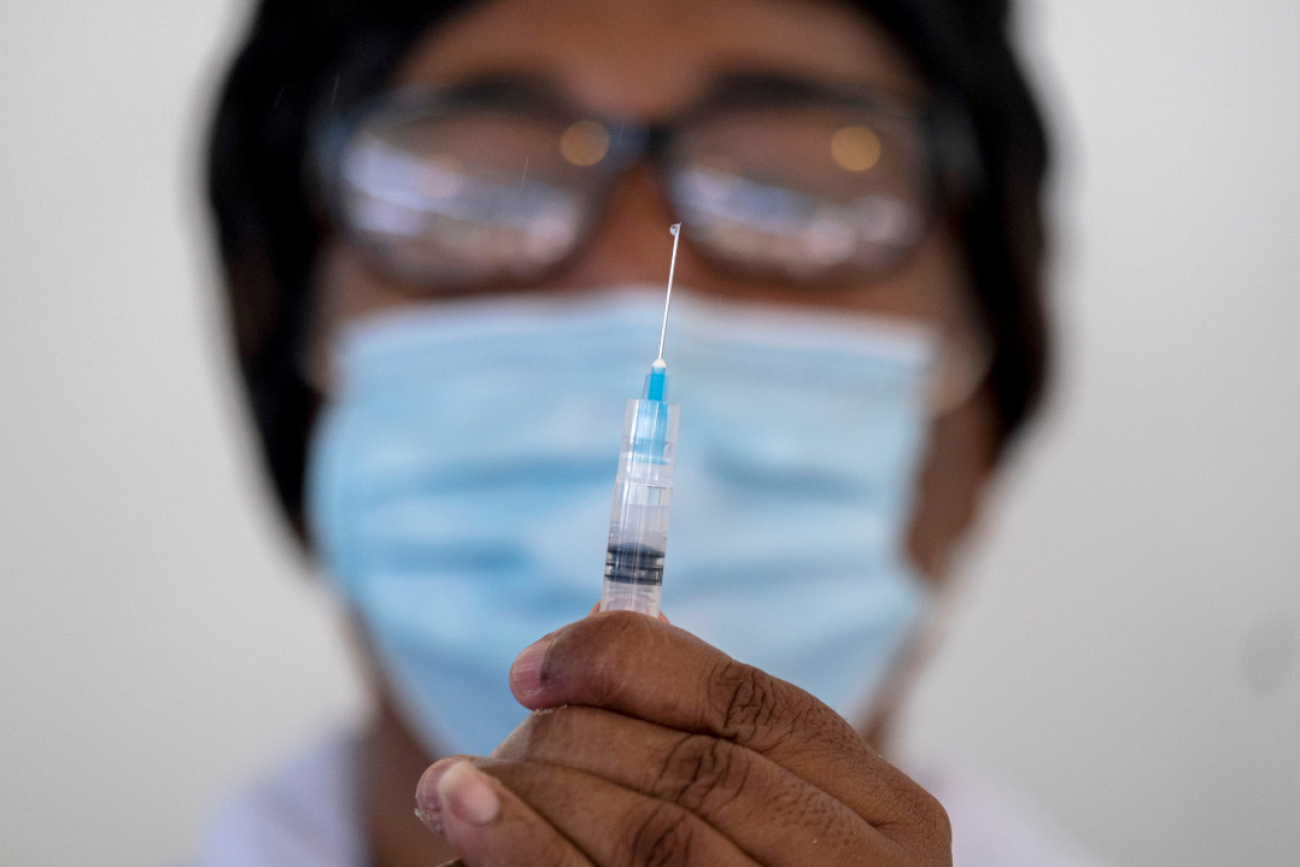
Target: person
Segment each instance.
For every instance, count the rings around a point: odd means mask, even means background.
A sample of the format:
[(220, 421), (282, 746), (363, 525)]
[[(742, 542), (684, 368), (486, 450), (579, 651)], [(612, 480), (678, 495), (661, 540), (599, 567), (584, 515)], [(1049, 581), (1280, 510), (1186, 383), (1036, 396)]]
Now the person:
[[(923, 787), (882, 758), (893, 716), (922, 655), (929, 615), (1000, 458), (1039, 404), (1047, 368), (1040, 193), (1048, 161), (1043, 127), (1007, 40), (1008, 5), (998, 0), (703, 0), (484, 0), (474, 3), (263, 0), (226, 80), (212, 129), (208, 175), (238, 357), (274, 488), (290, 524), (349, 612), (378, 706), (364, 733), (337, 735), (235, 798), (209, 827), (203, 865), (552, 865), (1083, 864), (974, 790), (940, 779)], [(634, 395), (658, 336), (672, 222), (684, 223), (666, 355), (682, 417), (662, 619), (594, 610), (623, 400)]]

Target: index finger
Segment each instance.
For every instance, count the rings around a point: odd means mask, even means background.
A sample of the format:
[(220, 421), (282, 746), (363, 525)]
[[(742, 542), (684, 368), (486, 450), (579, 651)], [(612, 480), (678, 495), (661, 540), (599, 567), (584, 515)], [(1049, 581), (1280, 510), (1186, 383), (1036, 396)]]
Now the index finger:
[(842, 717), (807, 692), (730, 657), (687, 632), (660, 621), (625, 612), (607, 612), (571, 624), (526, 649), (513, 664), (509, 680), (516, 698), (531, 710), (570, 704), (606, 709), (673, 729), (726, 739), (761, 754), (844, 803), (873, 824), (921, 822), (934, 811), (933, 798), (877, 754)]

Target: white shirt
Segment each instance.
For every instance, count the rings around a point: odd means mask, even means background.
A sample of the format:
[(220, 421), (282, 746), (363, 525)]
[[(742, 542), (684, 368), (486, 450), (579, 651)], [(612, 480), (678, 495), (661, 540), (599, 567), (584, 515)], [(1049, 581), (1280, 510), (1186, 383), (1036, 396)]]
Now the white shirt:
[[(209, 823), (195, 867), (366, 867), (369, 863), (360, 802), (360, 752), (356, 735), (340, 732), (328, 735), (317, 744), (229, 799)], [(957, 767), (935, 765), (911, 775), (945, 806), (953, 829), (953, 867), (1101, 867), (1100, 863), (1074, 849), (1044, 820), (1022, 807), (1013, 809), (990, 786)]]

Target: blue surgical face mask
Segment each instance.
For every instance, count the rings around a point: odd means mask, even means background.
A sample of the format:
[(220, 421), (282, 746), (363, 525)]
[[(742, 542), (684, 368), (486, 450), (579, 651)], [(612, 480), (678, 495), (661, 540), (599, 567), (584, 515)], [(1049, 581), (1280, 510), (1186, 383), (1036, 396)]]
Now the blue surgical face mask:
[[(627, 289), (564, 299), (479, 299), (366, 321), (349, 329), (337, 349), (338, 388), (313, 437), (308, 476), (308, 518), (326, 570), (345, 601), (361, 617), (401, 712), (430, 752), (488, 754), (526, 716), (507, 688), (508, 666), (526, 645), (587, 613), (599, 597), (624, 402), (638, 392), (658, 337), (661, 290)], [(901, 548), (926, 421), (921, 395), (936, 352), (929, 334), (850, 315), (711, 304), (688, 296), (674, 302), (667, 349), (673, 401), (681, 404), (674, 504), (665, 568), (663, 608), (671, 620), (734, 657), (797, 684), (847, 716), (866, 708), (925, 608), (926, 592)]]

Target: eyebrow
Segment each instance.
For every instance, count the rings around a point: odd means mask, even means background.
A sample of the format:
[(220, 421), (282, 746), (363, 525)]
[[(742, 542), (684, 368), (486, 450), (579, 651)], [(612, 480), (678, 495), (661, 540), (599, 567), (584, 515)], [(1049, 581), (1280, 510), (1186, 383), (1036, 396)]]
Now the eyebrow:
[(514, 101), (538, 100), (549, 102), (567, 102), (558, 83), (548, 76), (538, 74), (532, 71), (506, 69), (478, 74), (446, 88), (443, 92), (450, 95), (468, 98), (487, 98), (504, 101)]
[(894, 88), (887, 88), (862, 82), (857, 84), (832, 83), (812, 77), (796, 75), (783, 71), (740, 70), (721, 72), (713, 77), (702, 99), (696, 101), (694, 105), (742, 106), (748, 103), (869, 101), (911, 102), (919, 95)]
[[(690, 112), (703, 106), (742, 106), (748, 103), (836, 99), (886, 96), (899, 97), (903, 94), (864, 84), (856, 86), (832, 85), (824, 81), (779, 70), (745, 69), (723, 69), (712, 75), (703, 91), (679, 110), (678, 114)], [(472, 76), (444, 91), (457, 97), (490, 99), (500, 104), (518, 103), (549, 104), (581, 113), (585, 107), (574, 103), (556, 78), (530, 69), (499, 69)], [(660, 118), (637, 118), (646, 121), (664, 120)]]
[(712, 78), (707, 93), (708, 100), (742, 101), (755, 97), (783, 99), (814, 99), (845, 92), (845, 88), (834, 88), (823, 82), (777, 70), (730, 70), (720, 72)]

